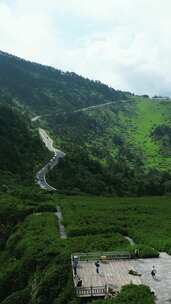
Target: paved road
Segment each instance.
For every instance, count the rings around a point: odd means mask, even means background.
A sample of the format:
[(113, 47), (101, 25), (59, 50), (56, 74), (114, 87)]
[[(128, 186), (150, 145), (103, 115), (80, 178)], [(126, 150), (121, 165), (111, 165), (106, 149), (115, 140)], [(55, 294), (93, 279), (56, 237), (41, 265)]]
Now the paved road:
[[(107, 102), (102, 104), (94, 105), (86, 107), (71, 111), (65, 112), (66, 111), (62, 112), (57, 112), (56, 114), (57, 116), (62, 115), (75, 113), (79, 112), (90, 111), (95, 109), (104, 107), (110, 105), (114, 104), (118, 101), (110, 101), (112, 102)], [(32, 122), (38, 121), (36, 120), (40, 119), (40, 117), (43, 117), (41, 116), (37, 116), (35, 117), (33, 117), (32, 120), (31, 118)], [(51, 114), (46, 114), (42, 116), (44, 117), (48, 117), (53, 115)], [(121, 100), (118, 102), (124, 102), (127, 100)]]
[(75, 109), (72, 113), (82, 112), (91, 110), (107, 106), (108, 105), (110, 105), (116, 103), (116, 101), (112, 101), (114, 102), (109, 102), (102, 104), (95, 105), (83, 108), (76, 110)]
[[(76, 113), (81, 112), (90, 111), (95, 109), (104, 107), (110, 105), (114, 104), (117, 102), (115, 101), (111, 101), (113, 102), (102, 103), (104, 104), (93, 105), (88, 107), (82, 108), (75, 110), (74, 110), (70, 112), (66, 112), (56, 113), (57, 116), (63, 114), (63, 115), (68, 114)], [(124, 102), (123, 100), (122, 102)]]
[(46, 175), (48, 172), (48, 171), (53, 169), (59, 162), (59, 160), (65, 156), (65, 153), (55, 148), (54, 148), (53, 144), (53, 140), (52, 140), (44, 129), (39, 128), (39, 133), (42, 140), (49, 151), (54, 152), (54, 156), (53, 157), (42, 169), (37, 172), (36, 177), (36, 183), (43, 189), (51, 191), (55, 191), (56, 189), (48, 184), (46, 180)]

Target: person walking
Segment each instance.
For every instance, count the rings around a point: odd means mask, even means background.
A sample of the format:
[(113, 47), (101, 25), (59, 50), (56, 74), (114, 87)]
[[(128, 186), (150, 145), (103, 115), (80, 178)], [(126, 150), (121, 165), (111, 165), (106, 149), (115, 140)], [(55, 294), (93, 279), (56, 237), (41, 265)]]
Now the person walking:
[(74, 256), (73, 261), (73, 265), (74, 275), (77, 276), (77, 272), (78, 262), (78, 257), (76, 256)]
[(77, 273), (77, 265), (75, 264), (73, 266), (74, 274), (76, 277)]
[(152, 268), (151, 274), (154, 280), (156, 277), (156, 275), (157, 271), (154, 265)]
[(96, 261), (95, 263), (96, 269), (96, 273), (99, 274), (100, 265), (99, 261)]

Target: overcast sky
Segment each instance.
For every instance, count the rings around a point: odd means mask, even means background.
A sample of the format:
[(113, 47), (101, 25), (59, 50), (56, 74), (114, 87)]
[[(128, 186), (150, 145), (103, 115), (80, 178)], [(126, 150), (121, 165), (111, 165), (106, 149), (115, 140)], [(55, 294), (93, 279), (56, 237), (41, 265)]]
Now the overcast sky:
[(171, 95), (171, 0), (0, 0), (0, 49), (24, 58), (41, 63), (51, 65), (59, 69), (72, 71), (92, 79), (96, 79), (108, 84), (116, 89), (128, 90), (140, 94), (144, 93), (153, 94)]

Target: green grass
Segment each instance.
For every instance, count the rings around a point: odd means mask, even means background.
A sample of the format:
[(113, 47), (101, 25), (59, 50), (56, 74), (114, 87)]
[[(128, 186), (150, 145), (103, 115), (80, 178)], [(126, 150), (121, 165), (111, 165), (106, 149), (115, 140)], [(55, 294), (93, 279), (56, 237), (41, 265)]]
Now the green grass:
[[(156, 197), (134, 198), (114, 198), (92, 197), (68, 197), (67, 200), (64, 196), (60, 201), (64, 217), (64, 224), (69, 235), (73, 236), (94, 235), (94, 240), (97, 235), (115, 235), (119, 234), (121, 238), (124, 235), (128, 235), (134, 239), (137, 244), (142, 244), (153, 247), (158, 250), (171, 252), (171, 239), (170, 235), (171, 225), (171, 197)], [(112, 250), (114, 250), (116, 245), (113, 242)]]
[(161, 150), (160, 144), (152, 138), (152, 132), (156, 126), (163, 125), (170, 125), (170, 121), (171, 115), (170, 117), (171, 103), (168, 101), (153, 101), (149, 99), (142, 98), (135, 98), (135, 115), (131, 118), (130, 125), (128, 122), (128, 128), (129, 138), (130, 142), (138, 148), (143, 152), (144, 162), (146, 168), (155, 168), (163, 170), (168, 170), (169, 167), (171, 171), (171, 157), (167, 157), (162, 155), (160, 150)]

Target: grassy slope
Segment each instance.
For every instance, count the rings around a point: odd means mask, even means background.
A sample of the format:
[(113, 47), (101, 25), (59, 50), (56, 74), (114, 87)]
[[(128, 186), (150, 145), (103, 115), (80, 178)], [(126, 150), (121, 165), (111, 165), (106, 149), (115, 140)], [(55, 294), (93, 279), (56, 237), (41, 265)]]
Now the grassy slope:
[(159, 143), (152, 138), (152, 132), (156, 126), (163, 125), (171, 125), (171, 101), (165, 101), (157, 102), (149, 99), (145, 99), (135, 98), (135, 104), (136, 108), (134, 117), (130, 120), (130, 126), (128, 123), (129, 132), (128, 130), (130, 142), (142, 151), (144, 156), (146, 168), (155, 168), (163, 170), (171, 170), (171, 157), (166, 157), (161, 154), (160, 147)]
[[(102, 144), (104, 139), (104, 147), (108, 153), (115, 159), (118, 153), (118, 145), (110, 142), (113, 135), (120, 135), (123, 139), (128, 148), (137, 153), (138, 150), (139, 155), (142, 155), (142, 159), (144, 163), (145, 168), (149, 169), (153, 168), (162, 170), (171, 171), (171, 157), (164, 155), (162, 155), (161, 150), (160, 143), (154, 140), (152, 136), (152, 132), (157, 126), (164, 125), (171, 125), (171, 101), (165, 101), (157, 102), (150, 99), (136, 97), (130, 102), (125, 102), (123, 107), (117, 113), (107, 110), (109, 117), (109, 124), (105, 130), (104, 134), (101, 134), (102, 138), (101, 143)], [(98, 118), (98, 112), (92, 114), (88, 114), (95, 117), (96, 114)], [(134, 159), (131, 160), (134, 162)], [(96, 145), (96, 139), (95, 142)]]

